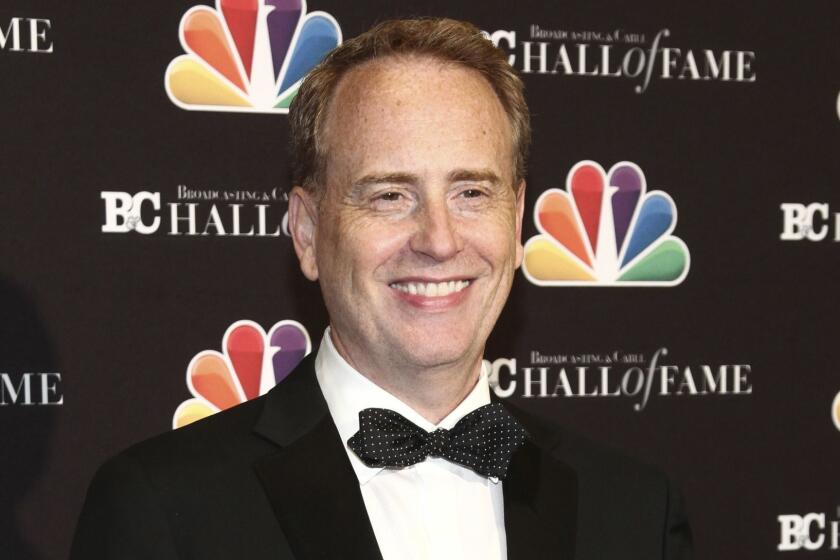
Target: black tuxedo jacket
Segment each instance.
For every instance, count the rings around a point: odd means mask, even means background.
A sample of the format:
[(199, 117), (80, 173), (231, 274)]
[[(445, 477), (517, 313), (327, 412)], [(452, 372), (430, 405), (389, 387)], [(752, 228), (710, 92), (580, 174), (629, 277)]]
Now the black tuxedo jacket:
[[(245, 559), (250, 560), (381, 559), (356, 477), (314, 375), (314, 359), (310, 354), (289, 377), (264, 396), (191, 425), (135, 445), (104, 464), (93, 478), (78, 524), (70, 555), (71, 560)], [(586, 442), (504, 403), (530, 433), (526, 442), (513, 457), (504, 486), (504, 514), (509, 559), (628, 560), (689, 559), (692, 536), (678, 496), (664, 475)]]

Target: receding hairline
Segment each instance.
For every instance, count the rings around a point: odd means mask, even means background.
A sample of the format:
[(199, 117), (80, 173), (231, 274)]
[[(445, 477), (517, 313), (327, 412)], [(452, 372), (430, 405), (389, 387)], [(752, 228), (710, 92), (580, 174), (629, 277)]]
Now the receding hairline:
[(382, 21), (361, 34), (348, 40), (337, 47), (305, 77), (289, 109), (291, 162), (293, 183), (314, 194), (321, 193), (319, 186), (324, 184), (324, 170), (327, 166), (322, 137), (324, 117), (331, 109), (336, 85), (355, 68), (373, 60), (386, 60), (415, 57), (455, 64), (479, 72), (491, 86), (512, 127), (514, 182), (525, 178), (531, 137), (530, 115), (524, 95), (524, 85), (518, 73), (509, 63), (507, 55), (497, 47), (472, 23), (445, 18), (411, 18)]
[(369, 71), (373, 68), (416, 63), (424, 63), (445, 68), (464, 70), (473, 75), (480, 78), (480, 82), (485, 86), (495, 101), (497, 110), (506, 124), (507, 129), (504, 136), (509, 144), (511, 162), (512, 184), (516, 183), (517, 177), (516, 161), (517, 153), (517, 143), (515, 137), (515, 126), (512, 117), (505, 108), (501, 98), (490, 79), (478, 69), (460, 62), (442, 57), (435, 54), (422, 52), (394, 52), (371, 58), (350, 67), (336, 80), (332, 87), (327, 101), (323, 108), (323, 112), (317, 120), (315, 135), (320, 141), (319, 149), (324, 157), (323, 179), (326, 179), (326, 167), (329, 163), (329, 129), (328, 125), (334, 112), (336, 100), (340, 97), (340, 92), (353, 77), (364, 71)]

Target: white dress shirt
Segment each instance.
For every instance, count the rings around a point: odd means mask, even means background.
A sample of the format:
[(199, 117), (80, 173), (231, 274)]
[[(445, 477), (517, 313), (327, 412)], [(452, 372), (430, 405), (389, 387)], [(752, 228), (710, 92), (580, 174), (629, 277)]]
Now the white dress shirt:
[(391, 409), (425, 430), (432, 431), (437, 428), (451, 429), (462, 417), (479, 407), (491, 403), (487, 375), (483, 368), (476, 385), (466, 398), (447, 416), (435, 426), (406, 404), (359, 373), (339, 354), (332, 342), (329, 327), (325, 333), (315, 361), (316, 376), (341, 439), (360, 484), (361, 492), (383, 560), (506, 560), (506, 546), (503, 507), (502, 482), (488, 479), (469, 469), (440, 458), (431, 457), (413, 466), (399, 469), (367, 467), (347, 445), (346, 441), (359, 430), (359, 411), (371, 407)]

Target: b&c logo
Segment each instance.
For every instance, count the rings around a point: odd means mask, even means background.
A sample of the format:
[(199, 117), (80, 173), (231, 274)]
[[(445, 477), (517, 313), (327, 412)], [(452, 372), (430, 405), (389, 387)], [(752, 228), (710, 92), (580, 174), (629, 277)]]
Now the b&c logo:
[(53, 52), (53, 42), (46, 36), (52, 27), (50, 19), (18, 17), (12, 17), (4, 29), (0, 23), (0, 51), (40, 53), (48, 54)]
[(165, 231), (167, 236), (220, 236), (261, 238), (288, 235), (288, 212), (278, 208), (278, 203), (286, 203), (287, 195), (276, 188), (269, 191), (247, 190), (190, 189), (180, 184), (176, 191), (176, 202), (166, 202), (167, 210), (162, 209), (164, 203), (161, 192), (143, 191), (135, 193), (116, 191), (101, 191), (100, 196), (104, 204), (104, 222), (101, 226), (102, 233), (115, 234), (137, 233), (143, 235), (150, 235)]
[(780, 525), (780, 539), (777, 547), (779, 551), (814, 551), (823, 549), (834, 550), (840, 549), (840, 521), (836, 520), (828, 521), (828, 516), (824, 513), (808, 513), (804, 515), (792, 514), (778, 515), (777, 519)]
[(688, 273), (690, 261), (688, 248), (682, 240), (671, 235), (676, 225), (677, 217), (676, 206), (669, 195), (659, 190), (648, 192), (644, 174), (636, 164), (626, 161), (615, 164), (607, 173), (597, 162), (585, 160), (574, 165), (568, 174), (565, 191), (555, 188), (543, 192), (537, 200), (534, 210), (534, 222), (540, 233), (527, 241), (522, 271), (530, 282), (542, 286), (672, 286), (682, 282)]
[(286, 113), (304, 76), (342, 41), (341, 29), (335, 19), (327, 13), (318, 11), (306, 14), (306, 0), (216, 0), (216, 9), (202, 5), (189, 9), (181, 19), (179, 30), (180, 41), (186, 54), (173, 59), (165, 73), (165, 89), (172, 102), (183, 109), (193, 110)]
[(64, 399), (60, 388), (61, 374), (56, 372), (42, 373), (34, 373), (30, 372), (16, 375), (0, 372), (0, 406), (18, 405), (23, 406), (44, 405), (63, 405)]
[(241, 320), (232, 324), (225, 333), (222, 340), (222, 352), (207, 349), (195, 355), (187, 367), (186, 378), (187, 387), (194, 398), (187, 399), (177, 407), (172, 420), (173, 429), (181, 427), (266, 393), (285, 378), (311, 350), (311, 342), (307, 330), (298, 322), (291, 320), (282, 320), (273, 325), (267, 335), (260, 325), (252, 321)]
[(779, 239), (786, 241), (799, 241), (803, 240), (814, 241), (823, 241), (829, 237), (832, 221), (834, 225), (833, 241), (840, 241), (840, 212), (835, 213), (832, 220), (829, 204), (815, 202), (810, 204), (794, 203), (782, 203), (780, 207), (783, 217), (783, 229)]

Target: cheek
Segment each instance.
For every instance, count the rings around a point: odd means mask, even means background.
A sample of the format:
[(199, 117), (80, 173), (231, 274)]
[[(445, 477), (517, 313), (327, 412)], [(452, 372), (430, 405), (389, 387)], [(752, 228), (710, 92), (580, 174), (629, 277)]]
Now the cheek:
[(362, 220), (357, 220), (352, 227), (337, 228), (331, 240), (332, 250), (326, 258), (332, 261), (323, 264), (336, 270), (338, 276), (355, 277), (354, 284), (375, 279), (377, 271), (393, 262), (408, 244), (407, 228), (381, 223), (372, 224)]
[(504, 208), (497, 211), (486, 214), (479, 220), (464, 229), (465, 234), (469, 236), (472, 245), (478, 249), (480, 253), (497, 260), (503, 260), (509, 257), (515, 257), (516, 239), (516, 222), (514, 213)]

